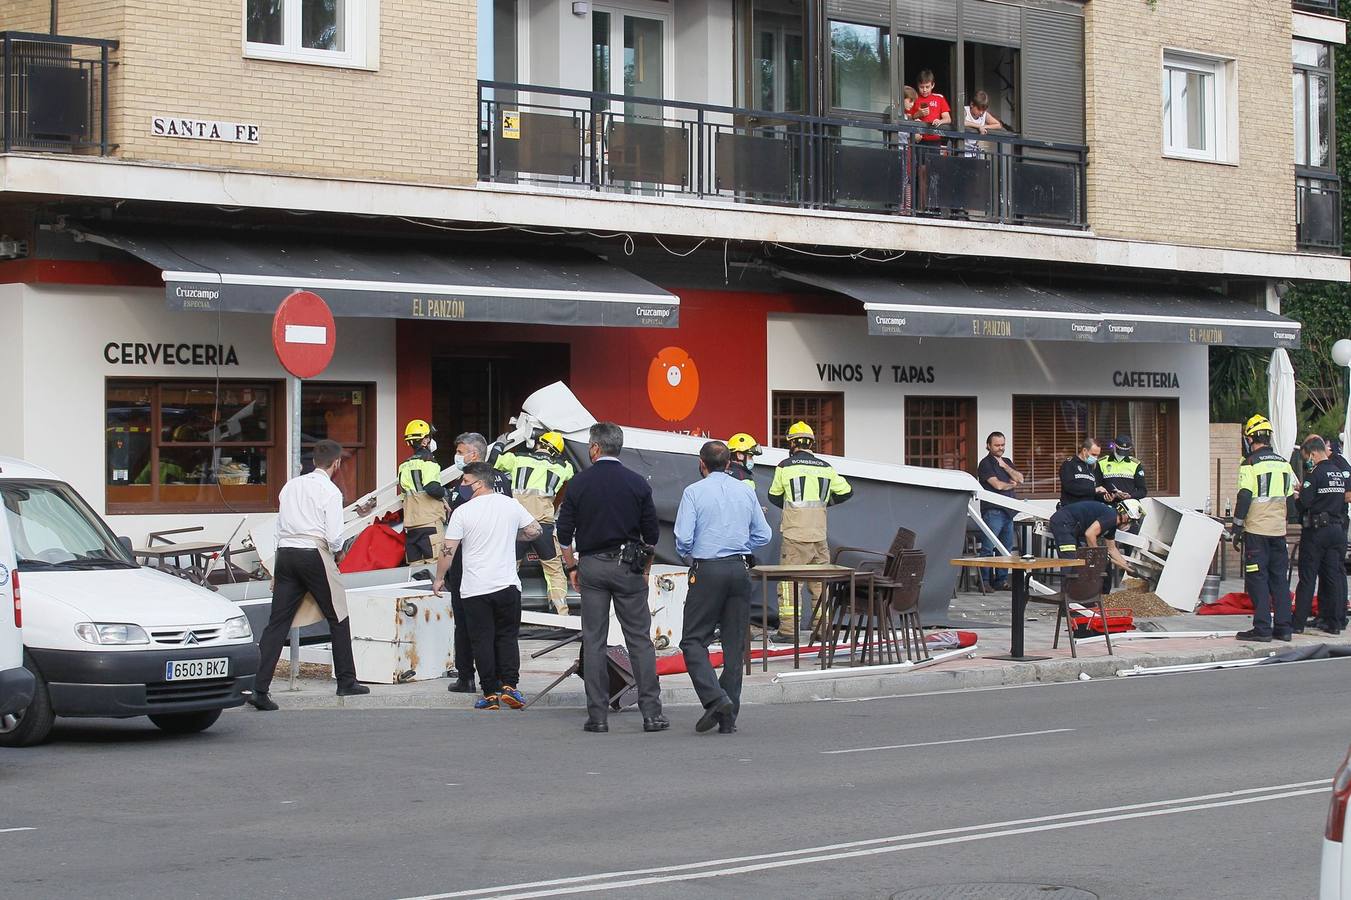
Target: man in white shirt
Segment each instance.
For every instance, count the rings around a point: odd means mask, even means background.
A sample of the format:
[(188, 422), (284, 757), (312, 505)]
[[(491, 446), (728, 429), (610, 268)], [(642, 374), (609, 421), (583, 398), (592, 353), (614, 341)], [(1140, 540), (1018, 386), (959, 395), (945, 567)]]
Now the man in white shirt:
[[(279, 494), (279, 512), (276, 520), (277, 552), (273, 566), (274, 586), (269, 622), (260, 640), (260, 665), (251, 704), (261, 711), (274, 711), (279, 708), (269, 695), (270, 684), (287, 634), (292, 628), (327, 619), (332, 641), (333, 666), (339, 696), (367, 694), (370, 689), (357, 682), (345, 596), (334, 558), (342, 550), (343, 496), (333, 480), (342, 463), (342, 448), (336, 441), (322, 440), (315, 445), (313, 453), (314, 470), (287, 482)], [(320, 615), (308, 616), (301, 603), (309, 596)]]
[(524, 708), (525, 699), (517, 687), (520, 666), (519, 637), (521, 606), (521, 587), (516, 565), (516, 542), (533, 540), (543, 532), (537, 520), (516, 501), (494, 491), (495, 470), (488, 463), (479, 461), (465, 465), (460, 487), (470, 489), (472, 498), (458, 506), (447, 527), (446, 538), (433, 589), (438, 596), (445, 585), (445, 576), (457, 554), (462, 555), (461, 600), (473, 658), (484, 696), (474, 704), (476, 709), (495, 710), (502, 704), (514, 709)]

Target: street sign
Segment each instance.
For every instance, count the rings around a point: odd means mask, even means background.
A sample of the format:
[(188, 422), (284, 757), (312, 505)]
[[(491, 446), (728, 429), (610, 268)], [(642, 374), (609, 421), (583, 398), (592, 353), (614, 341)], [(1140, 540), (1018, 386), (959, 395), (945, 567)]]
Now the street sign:
[(283, 300), (274, 316), (272, 331), (274, 349), (281, 364), (287, 371), (298, 378), (312, 378), (322, 373), (332, 359), (335, 345), (335, 325), (333, 316), (326, 302), (314, 292), (296, 290)]

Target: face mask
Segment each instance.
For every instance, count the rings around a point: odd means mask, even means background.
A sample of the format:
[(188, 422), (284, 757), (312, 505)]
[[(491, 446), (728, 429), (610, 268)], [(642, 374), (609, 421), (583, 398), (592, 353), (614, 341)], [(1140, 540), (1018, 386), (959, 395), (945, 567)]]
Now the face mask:
[(455, 466), (462, 469), (467, 464), (464, 455), (456, 453), (453, 460)]
[(1085, 462), (1090, 466), (1095, 464), (1099, 461), (1099, 457), (1094, 455), (1090, 455), (1086, 457)]
[(1315, 467), (1315, 463), (1311, 458), (1304, 461), (1304, 467), (1306, 471), (1312, 471)]
[(471, 486), (460, 485), (457, 489), (458, 496), (461, 503), (466, 502), (473, 498), (474, 494)]
[(437, 449), (437, 442), (433, 439), (428, 442), (427, 449), (428, 451), (434, 453)]

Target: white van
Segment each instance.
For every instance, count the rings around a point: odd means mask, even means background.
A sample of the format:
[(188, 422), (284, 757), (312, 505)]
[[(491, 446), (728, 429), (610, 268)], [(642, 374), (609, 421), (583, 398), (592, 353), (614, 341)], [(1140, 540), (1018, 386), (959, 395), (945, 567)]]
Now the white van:
[(9, 537), (6, 517), (0, 515), (0, 731), (11, 729), (17, 724), (17, 715), (29, 705), (33, 696), (35, 679), (24, 666), (21, 630), (22, 618), (20, 594), (12, 544)]
[(208, 590), (162, 572), (137, 565), (124, 538), (119, 540), (76, 492), (50, 472), (16, 459), (0, 457), (0, 496), (22, 586), (23, 663), (33, 676), (32, 701), (0, 722), (0, 746), (30, 746), (46, 739), (56, 716), (128, 718), (145, 715), (162, 730), (177, 733), (194, 733), (212, 726), (223, 709), (242, 705), (252, 690), (259, 659), (247, 618), (238, 607)]

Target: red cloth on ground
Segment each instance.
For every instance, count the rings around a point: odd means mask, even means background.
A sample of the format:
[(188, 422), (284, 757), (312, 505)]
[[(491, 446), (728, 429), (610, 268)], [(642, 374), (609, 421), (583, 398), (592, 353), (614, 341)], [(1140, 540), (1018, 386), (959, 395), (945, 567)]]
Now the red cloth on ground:
[(403, 533), (382, 522), (377, 522), (368, 526), (359, 533), (347, 554), (338, 567), (341, 573), (350, 573), (402, 567), (405, 561), (405, 542)]
[[(1201, 605), (1197, 611), (1197, 615), (1251, 615), (1253, 611), (1253, 606), (1249, 595), (1243, 592), (1231, 592), (1220, 597), (1216, 603)], [(1318, 600), (1315, 594), (1312, 603), (1312, 615), (1316, 618), (1318, 611)], [(1291, 595), (1293, 606), (1293, 591)]]

